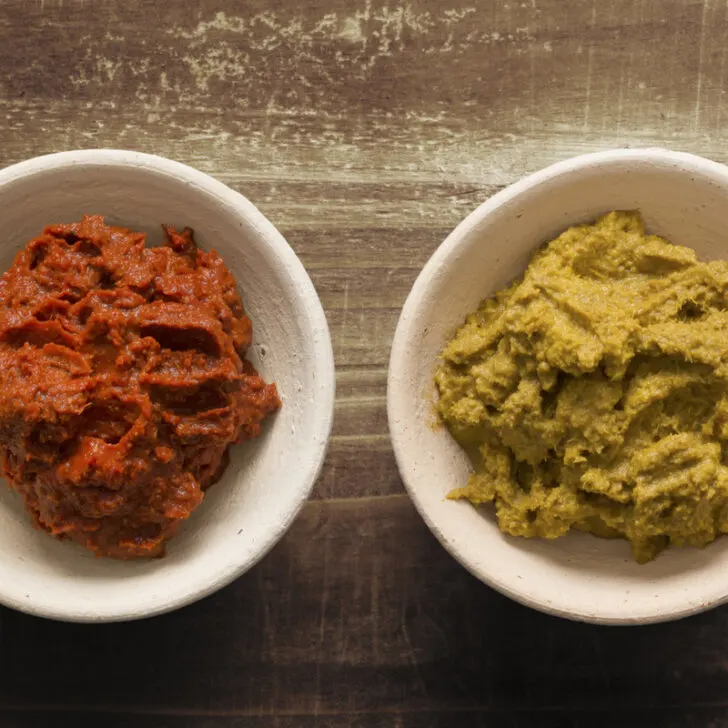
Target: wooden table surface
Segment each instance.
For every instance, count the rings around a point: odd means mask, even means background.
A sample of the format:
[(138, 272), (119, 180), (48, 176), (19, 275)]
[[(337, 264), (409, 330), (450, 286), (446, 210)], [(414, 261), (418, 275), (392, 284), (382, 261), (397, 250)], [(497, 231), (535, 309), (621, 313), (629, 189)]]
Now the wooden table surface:
[(0, 609), (0, 726), (76, 725), (189, 728), (391, 726), (406, 728), (444, 727), (728, 726), (728, 608), (675, 623), (641, 628), (607, 628), (567, 622), (519, 606), (474, 580), (444, 552), (413, 509), (398, 476), (387, 433), (384, 391), (388, 353), (399, 310), (421, 267), (456, 222), (494, 192), (533, 170), (575, 154), (612, 147), (663, 145), (728, 162), (727, 3), (719, 0), (46, 0), (3, 0), (0, 4), (0, 162), (3, 166), (39, 154), (67, 149), (111, 146), (155, 152), (205, 170), (248, 196), (283, 232), (308, 269), (325, 306), (336, 356), (338, 393), (333, 439), (314, 495), (288, 534), (259, 566), (218, 594), (176, 613), (137, 623), (96, 626), (59, 624)]

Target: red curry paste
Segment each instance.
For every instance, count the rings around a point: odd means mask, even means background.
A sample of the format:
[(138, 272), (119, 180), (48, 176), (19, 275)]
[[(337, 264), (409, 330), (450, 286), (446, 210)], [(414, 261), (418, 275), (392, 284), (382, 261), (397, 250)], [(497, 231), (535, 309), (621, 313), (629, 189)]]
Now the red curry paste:
[(48, 226), (43, 234), (31, 241), (0, 280), (0, 453), (4, 475), (22, 496), (37, 525), (57, 537), (73, 539), (103, 556), (130, 558), (163, 555), (164, 543), (203, 500), (205, 489), (217, 480), (227, 464), (228, 444), (258, 436), (263, 419), (281, 405), (274, 384), (267, 385), (244, 358), (253, 333), (230, 272), (216, 252), (204, 253), (196, 247), (191, 228), (180, 232), (167, 226), (164, 246), (147, 248), (144, 234), (105, 225), (102, 217), (86, 215), (80, 223)]

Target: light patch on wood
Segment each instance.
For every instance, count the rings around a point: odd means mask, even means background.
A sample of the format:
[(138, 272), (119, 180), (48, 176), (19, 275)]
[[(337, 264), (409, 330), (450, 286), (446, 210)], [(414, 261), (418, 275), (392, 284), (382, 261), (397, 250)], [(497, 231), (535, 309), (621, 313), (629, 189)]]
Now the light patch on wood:
[[(287, 48), (288, 69), (303, 88), (310, 88), (313, 83), (332, 82), (322, 53), (333, 46), (337, 64), (361, 80), (366, 80), (380, 61), (402, 51), (405, 45), (416, 41), (424, 55), (462, 53), (475, 44), (502, 41), (522, 40), (528, 37), (528, 28), (517, 28), (514, 34), (502, 35), (495, 33), (474, 31), (467, 20), (478, 12), (476, 7), (446, 8), (436, 12), (415, 10), (410, 3), (394, 7), (376, 7), (368, 0), (363, 8), (352, 13), (332, 12), (317, 16), (312, 12), (284, 17), (270, 11), (245, 18), (218, 12), (210, 19), (201, 20), (191, 29), (176, 27), (165, 31), (174, 38), (186, 40), (188, 51), (181, 59), (191, 72), (198, 91), (207, 92), (213, 82), (231, 82), (256, 72), (256, 66), (265, 61), (265, 55)], [(283, 108), (278, 98), (267, 107), (269, 112)], [(432, 31), (439, 28), (447, 29), (446, 37)]]
[(705, 48), (706, 40), (709, 0), (703, 0), (698, 53), (698, 60), (695, 109), (694, 128), (698, 129), (700, 125), (701, 107), (702, 97), (701, 99), (703, 76)]

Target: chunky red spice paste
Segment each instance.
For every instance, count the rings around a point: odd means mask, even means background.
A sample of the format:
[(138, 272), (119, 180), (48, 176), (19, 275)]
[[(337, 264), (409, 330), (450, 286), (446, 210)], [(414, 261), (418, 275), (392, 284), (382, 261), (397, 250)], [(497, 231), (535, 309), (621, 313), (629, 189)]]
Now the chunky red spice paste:
[(31, 241), (0, 280), (0, 453), (4, 475), (22, 496), (36, 524), (57, 537), (73, 539), (101, 555), (127, 559), (162, 555), (165, 542), (202, 501), (205, 489), (217, 480), (226, 466), (228, 444), (258, 436), (263, 419), (281, 405), (274, 384), (267, 385), (244, 358), (252, 332), (231, 274), (218, 254), (197, 249), (190, 228), (181, 232), (166, 226), (164, 246), (147, 248), (144, 234), (105, 225), (102, 217), (86, 215), (80, 223), (48, 226), (43, 234)]

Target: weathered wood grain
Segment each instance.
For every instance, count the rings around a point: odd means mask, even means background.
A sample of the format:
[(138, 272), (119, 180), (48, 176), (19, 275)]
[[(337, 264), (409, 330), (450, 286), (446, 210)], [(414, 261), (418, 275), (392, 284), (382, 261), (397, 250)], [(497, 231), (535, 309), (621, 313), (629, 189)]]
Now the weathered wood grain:
[(322, 725), (399, 725), (533, 725), (547, 725), (554, 716), (563, 719), (553, 725), (598, 725), (598, 716), (620, 714), (628, 725), (654, 714), (655, 726), (668, 716), (725, 716), (725, 612), (717, 610), (683, 622), (638, 629), (604, 629), (554, 619), (517, 605), (474, 582), (437, 544), (405, 497), (311, 503), (276, 550), (263, 563), (221, 593), (169, 616), (123, 625), (64, 625), (4, 611), (0, 655), (0, 724), (6, 710), (70, 714), (83, 708), (129, 716), (142, 714), (178, 716), (178, 721), (211, 714), (222, 725), (236, 725), (236, 720), (280, 716), (281, 724), (318, 716)]
[(598, 710), (557, 711), (497, 710), (431, 711), (393, 714), (383, 713), (302, 715), (298, 714), (254, 716), (235, 714), (211, 715), (207, 712), (182, 715), (156, 714), (126, 714), (117, 712), (41, 711), (13, 711), (2, 714), (8, 728), (30, 725), (41, 725), (43, 720), (50, 720), (60, 728), (81, 728), (103, 726), (107, 728), (393, 728), (518, 728), (615, 728), (640, 728), (652, 724), (665, 728), (684, 728), (688, 726), (724, 726), (728, 713), (725, 709), (707, 707), (688, 711), (667, 708), (648, 713)]
[(555, 620), (515, 605), (475, 581), (440, 548), (405, 498), (389, 443), (385, 411), (386, 364), (398, 313), (419, 270), (451, 228), (483, 199), (529, 172), (574, 154), (617, 146), (670, 146), (728, 162), (728, 82), (725, 77), (728, 4), (720, 0), (195, 0), (3, 0), (0, 9), (0, 165), (65, 148), (119, 147), (154, 152), (194, 165), (244, 193), (281, 229), (310, 272), (327, 312), (336, 356), (338, 393), (332, 444), (312, 501), (281, 544), (253, 571), (219, 594), (180, 612), (147, 622), (96, 627), (62, 625), (0, 610), (0, 726), (93, 725), (185, 728), (374, 726), (429, 727), (728, 726), (727, 612), (721, 609), (683, 622), (635, 630), (597, 628)]

